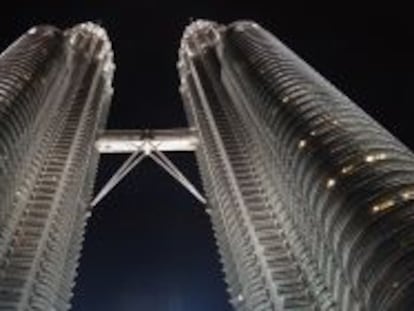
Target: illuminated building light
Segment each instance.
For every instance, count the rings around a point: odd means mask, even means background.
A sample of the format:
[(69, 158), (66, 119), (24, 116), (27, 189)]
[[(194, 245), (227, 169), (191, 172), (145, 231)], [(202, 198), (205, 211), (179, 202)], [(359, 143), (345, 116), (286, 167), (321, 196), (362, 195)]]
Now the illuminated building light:
[(384, 211), (394, 206), (395, 205), (395, 201), (391, 199), (389, 199), (376, 205), (372, 207), (372, 211), (375, 213)]
[(402, 192), (401, 191), (401, 196), (403, 200), (414, 200), (414, 189), (409, 189), (411, 190), (406, 190)]
[(349, 165), (347, 166), (346, 166), (341, 169), (341, 173), (343, 174), (347, 174), (351, 172), (354, 168), (354, 165)]
[(329, 189), (334, 187), (336, 184), (336, 180), (332, 178), (328, 179), (328, 180), (326, 184), (326, 187)]
[(305, 140), (300, 140), (298, 146), (301, 150), (302, 149), (305, 147), (306, 147), (307, 143), (307, 141)]
[(385, 160), (387, 157), (388, 156), (384, 153), (379, 153), (377, 154), (371, 154), (366, 156), (365, 159), (366, 162), (370, 163), (382, 160)]

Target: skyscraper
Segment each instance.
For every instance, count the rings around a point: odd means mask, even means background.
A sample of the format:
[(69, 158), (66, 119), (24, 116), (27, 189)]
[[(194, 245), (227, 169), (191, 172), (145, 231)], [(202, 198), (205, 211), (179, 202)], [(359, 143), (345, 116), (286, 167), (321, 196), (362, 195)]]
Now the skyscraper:
[(97, 25), (86, 23), (64, 31), (48, 26), (33, 27), (0, 55), (0, 299), (0, 310), (66, 310), (70, 307), (69, 303), (86, 221), (89, 214), (89, 204), (99, 153), (93, 148), (96, 137), (105, 122), (112, 92), (111, 81), (114, 68), (110, 43), (104, 30)]
[(91, 203), (92, 188), (100, 151), (93, 146), (105, 123), (112, 93), (111, 82), (114, 68), (110, 43), (104, 29), (87, 22), (64, 31), (48, 26), (34, 27), (0, 55), (0, 310), (68, 310), (87, 218), (91, 215), (91, 208), (145, 156), (152, 157), (202, 202), (204, 198), (160, 150), (196, 150), (198, 162), (208, 200), (207, 211), (211, 217), (227, 281), (231, 302), (237, 311), (305, 310), (372, 311), (411, 310), (414, 303), (414, 173), (414, 156), (408, 149), (272, 35), (253, 22), (241, 21), (226, 26), (206, 21), (196, 21), (188, 27), (182, 40), (178, 65), (181, 82), (180, 89), (191, 129), (187, 131), (144, 131), (144, 135), (113, 131), (102, 148), (119, 144), (133, 153), (115, 174), (108, 188)]
[(273, 310), (411, 310), (414, 303), (414, 173), (414, 156), (408, 149), (271, 34), (253, 22), (242, 21), (226, 26), (206, 21), (197, 21), (188, 27), (182, 39), (178, 66), (181, 80), (181, 92), (191, 126), (199, 130), (200, 142), (197, 157), (209, 205), (209, 209), (225, 272), (232, 304), (240, 311)]

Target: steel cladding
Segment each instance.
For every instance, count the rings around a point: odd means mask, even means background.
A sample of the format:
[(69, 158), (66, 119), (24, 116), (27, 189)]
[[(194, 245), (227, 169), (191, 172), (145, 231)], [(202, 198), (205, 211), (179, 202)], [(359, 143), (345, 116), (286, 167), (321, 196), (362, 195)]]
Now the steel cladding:
[(93, 147), (98, 131), (104, 124), (112, 91), (111, 84), (113, 68), (111, 46), (103, 29), (91, 23), (84, 23), (65, 31), (49, 26), (33, 27), (0, 56), (0, 196), (0, 310), (68, 310), (86, 220), (89, 214), (89, 203), (99, 153)]
[[(414, 156), (408, 149), (272, 35), (255, 23), (243, 21), (225, 26), (206, 21), (197, 21), (189, 26), (183, 35), (178, 66), (181, 80), (180, 89), (191, 128), (199, 133), (199, 146), (196, 153), (208, 202), (207, 210), (211, 217), (225, 272), (232, 304), (240, 311), (279, 310), (311, 310), (366, 311), (411, 310), (414, 303), (414, 173)], [(86, 222), (90, 214), (90, 201), (99, 153), (94, 147), (99, 131), (104, 126), (112, 93), (111, 81), (114, 68), (110, 43), (104, 30), (97, 25), (85, 23), (64, 31), (46, 25), (31, 29), (0, 55), (0, 310), (68, 310)]]
[(200, 133), (200, 149), (197, 156), (210, 205), (209, 209), (221, 254), (232, 303), (239, 310), (410, 310), (413, 303), (414, 268), (413, 245), (414, 156), (408, 149), (266, 30), (254, 23), (243, 21), (224, 26), (206, 21), (197, 21), (188, 27), (183, 37), (178, 65), (181, 79), (181, 92), (190, 122)]

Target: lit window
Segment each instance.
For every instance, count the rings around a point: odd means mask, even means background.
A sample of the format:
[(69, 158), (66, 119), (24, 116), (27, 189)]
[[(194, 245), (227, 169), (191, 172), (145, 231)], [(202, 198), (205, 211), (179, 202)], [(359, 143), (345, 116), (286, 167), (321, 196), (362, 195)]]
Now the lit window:
[(336, 180), (332, 178), (328, 179), (328, 180), (326, 184), (327, 188), (329, 189), (335, 186), (336, 182)]
[(410, 189), (412, 190), (406, 190), (402, 192), (401, 193), (401, 197), (405, 200), (414, 200), (414, 189)]
[(307, 141), (305, 140), (300, 140), (298, 146), (301, 150), (303, 148), (307, 145)]
[(383, 211), (388, 209), (394, 206), (395, 205), (395, 201), (390, 199), (382, 202), (372, 207), (372, 211), (375, 213)]
[(379, 154), (374, 154), (368, 155), (365, 157), (365, 161), (369, 163), (375, 162), (376, 161), (383, 160), (387, 158), (387, 155), (384, 153), (377, 153)]
[(351, 172), (353, 170), (354, 166), (353, 165), (350, 165), (346, 166), (341, 169), (341, 173), (343, 174), (347, 174)]

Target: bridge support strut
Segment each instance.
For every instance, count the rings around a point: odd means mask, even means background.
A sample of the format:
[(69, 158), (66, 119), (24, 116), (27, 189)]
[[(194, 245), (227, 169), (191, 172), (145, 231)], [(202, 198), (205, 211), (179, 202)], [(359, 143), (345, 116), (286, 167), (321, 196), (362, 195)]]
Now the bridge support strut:
[(106, 183), (91, 202), (91, 207), (95, 207), (118, 184), (124, 179), (127, 174), (146, 158), (150, 158), (181, 184), (185, 188), (199, 201), (203, 204), (207, 204), (205, 198), (179, 169), (168, 157), (164, 152), (192, 152), (196, 150), (198, 143), (198, 138), (196, 132), (191, 129), (176, 128), (178, 129), (158, 130), (107, 130), (96, 142), (95, 146), (100, 153), (132, 153)]

